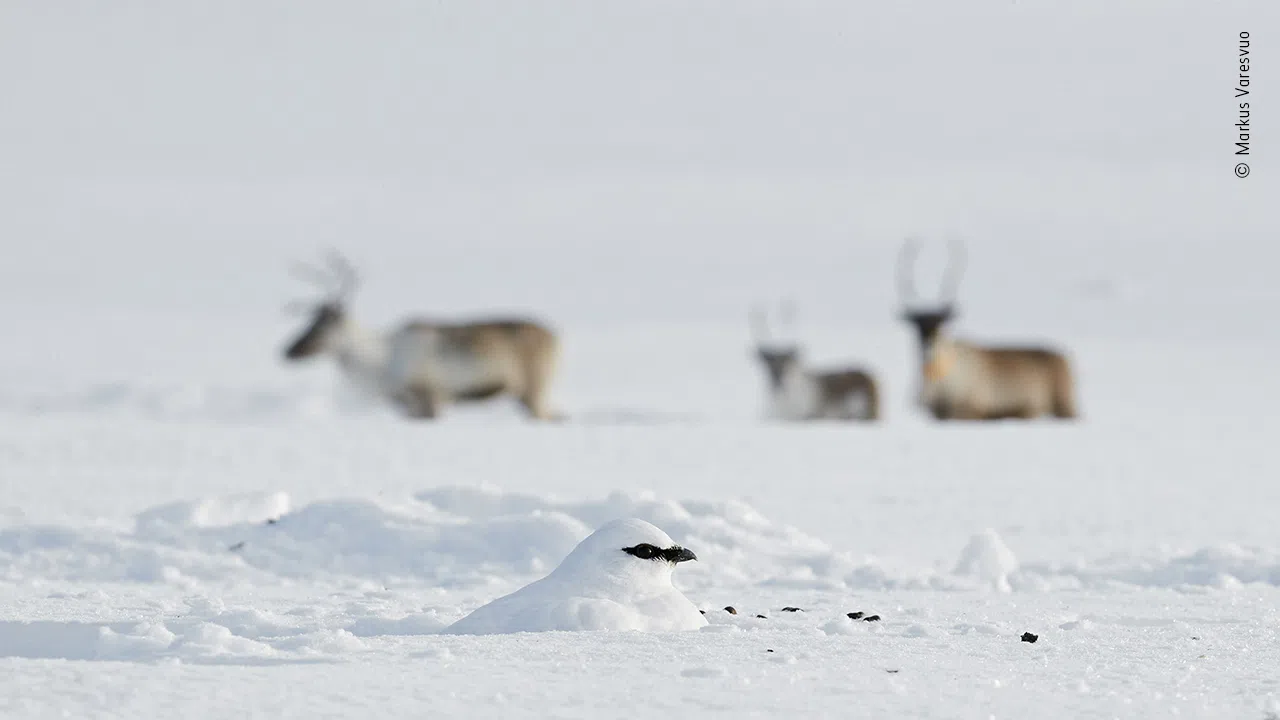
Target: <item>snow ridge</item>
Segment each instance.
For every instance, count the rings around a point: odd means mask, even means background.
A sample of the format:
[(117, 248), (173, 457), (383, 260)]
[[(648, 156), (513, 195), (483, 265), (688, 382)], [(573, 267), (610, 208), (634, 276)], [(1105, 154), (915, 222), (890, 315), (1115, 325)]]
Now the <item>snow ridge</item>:
[(1280, 586), (1280, 551), (1225, 543), (1181, 552), (1163, 551), (1068, 563), (1021, 562), (993, 529), (976, 534), (958, 554), (952, 570), (908, 568), (894, 561), (842, 551), (795, 528), (771, 521), (745, 501), (670, 501), (645, 492), (614, 492), (600, 499), (574, 502), (489, 488), (443, 486), (397, 501), (351, 498), (318, 501), (295, 508), (285, 493), (242, 494), (165, 504), (138, 513), (129, 531), (93, 526), (30, 525), (16, 519), (0, 527), (0, 580), (10, 582), (50, 581), (156, 583), (192, 588), (211, 585), (309, 580), (331, 582), (340, 586), (425, 587), (466, 591), (487, 599), (546, 575), (591, 531), (617, 518), (636, 517), (664, 529), (676, 542), (696, 550), (700, 561), (683, 566), (675, 581), (680, 588), (696, 593), (755, 586), (799, 590), (985, 590), (1027, 592), (1121, 585), (1164, 588), (1231, 587), (1252, 583)]

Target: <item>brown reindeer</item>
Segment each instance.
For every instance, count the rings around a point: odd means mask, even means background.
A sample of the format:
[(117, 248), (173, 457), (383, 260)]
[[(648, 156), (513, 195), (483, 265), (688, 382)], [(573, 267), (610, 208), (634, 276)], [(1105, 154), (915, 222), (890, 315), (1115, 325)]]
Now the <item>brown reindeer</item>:
[[(875, 421), (880, 415), (879, 391), (875, 379), (869, 372), (856, 368), (847, 368), (816, 371), (805, 368), (799, 345), (795, 342), (776, 342), (764, 311), (756, 307), (750, 317), (757, 348), (755, 353), (766, 369), (769, 382), (768, 415), (774, 419), (790, 421), (825, 419)], [(793, 308), (789, 304), (783, 307), (784, 320), (789, 326), (794, 318)]]
[(303, 266), (307, 276), (328, 286), (325, 297), (311, 307), (309, 325), (283, 352), (288, 361), (298, 361), (326, 354), (334, 356), (343, 372), (356, 383), (391, 402), (410, 418), (435, 419), (447, 404), (471, 402), (505, 395), (517, 398), (531, 417), (541, 420), (557, 419), (546, 403), (548, 391), (558, 360), (558, 336), (537, 321), (520, 318), (497, 318), (465, 323), (447, 323), (413, 319), (387, 334), (368, 330), (352, 321), (346, 309), (357, 283), (356, 272), (338, 253), (330, 253), (327, 270)]
[(992, 420), (1013, 418), (1029, 419), (1047, 415), (1068, 419), (1077, 417), (1071, 366), (1064, 354), (1051, 348), (1022, 346), (1006, 347), (984, 346), (949, 337), (943, 333), (944, 326), (955, 317), (954, 297), (963, 269), (963, 248), (957, 243), (953, 243), (942, 285), (942, 301), (929, 310), (912, 306), (916, 299), (913, 278), (917, 244), (909, 239), (902, 248), (898, 270), (899, 291), (904, 308), (902, 318), (917, 330), (921, 356), (922, 374), (918, 400), (937, 420)]

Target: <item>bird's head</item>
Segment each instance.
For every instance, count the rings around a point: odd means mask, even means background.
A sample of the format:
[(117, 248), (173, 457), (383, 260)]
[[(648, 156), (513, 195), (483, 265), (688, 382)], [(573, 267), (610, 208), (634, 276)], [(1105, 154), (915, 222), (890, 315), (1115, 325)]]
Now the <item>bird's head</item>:
[(610, 522), (582, 541), (566, 558), (557, 570), (557, 574), (574, 575), (586, 580), (593, 579), (610, 582), (641, 583), (653, 582), (669, 586), (672, 571), (677, 564), (697, 559), (694, 552), (677, 544), (662, 530), (643, 520), (629, 518)]

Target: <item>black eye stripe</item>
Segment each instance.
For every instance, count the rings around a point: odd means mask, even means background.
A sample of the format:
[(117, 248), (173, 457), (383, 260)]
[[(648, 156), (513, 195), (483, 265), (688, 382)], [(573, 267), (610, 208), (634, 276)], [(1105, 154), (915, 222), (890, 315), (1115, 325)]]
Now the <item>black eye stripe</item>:
[(661, 556), (662, 550), (648, 543), (643, 543), (627, 548), (622, 548), (623, 551), (636, 557), (643, 559), (652, 559)]
[(637, 558), (645, 560), (664, 561), (673, 565), (688, 561), (697, 560), (696, 554), (680, 545), (675, 545), (665, 548), (660, 548), (648, 543), (641, 543), (632, 547), (620, 548), (625, 552)]

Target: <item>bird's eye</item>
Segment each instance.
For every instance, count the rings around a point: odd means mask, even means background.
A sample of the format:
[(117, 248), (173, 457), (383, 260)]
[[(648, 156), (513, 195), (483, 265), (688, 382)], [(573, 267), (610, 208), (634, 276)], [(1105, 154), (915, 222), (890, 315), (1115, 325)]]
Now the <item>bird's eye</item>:
[(647, 560), (657, 557), (660, 551), (655, 546), (645, 543), (627, 548), (623, 548), (624, 551), (638, 558)]

